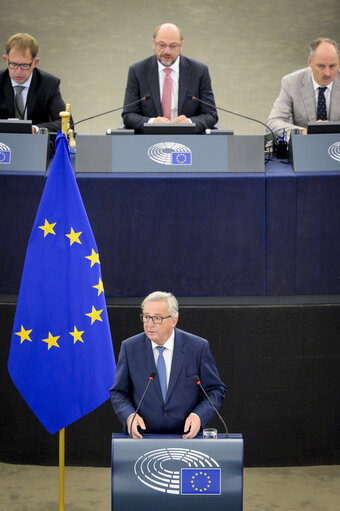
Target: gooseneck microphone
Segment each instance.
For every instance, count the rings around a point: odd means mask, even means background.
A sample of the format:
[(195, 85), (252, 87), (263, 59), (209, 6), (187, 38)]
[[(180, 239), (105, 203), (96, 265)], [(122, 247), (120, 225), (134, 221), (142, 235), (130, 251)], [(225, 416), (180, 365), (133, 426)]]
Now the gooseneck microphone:
[(205, 390), (202, 385), (200, 379), (197, 375), (194, 375), (193, 378), (197, 385), (199, 385), (201, 389), (205, 396), (206, 397), (216, 413), (218, 417), (222, 423), (225, 429), (225, 438), (229, 438), (229, 435), (227, 427), (225, 423), (225, 422), (221, 416), (213, 403)]
[(133, 423), (140, 407), (143, 401), (150, 384), (154, 380), (156, 373), (155, 371), (154, 371), (150, 373), (149, 380), (147, 384), (143, 394), (139, 402), (135, 412), (132, 419), (130, 426), (129, 435), (130, 438), (132, 438), (132, 429)]
[(137, 100), (119, 107), (110, 110), (82, 119), (81, 120), (74, 123), (74, 126), (86, 121), (111, 113), (115, 112), (142, 102), (149, 100), (151, 96), (143, 96), (143, 97)]
[(221, 107), (217, 107), (217, 106), (213, 104), (200, 99), (196, 97), (191, 94), (187, 94), (187, 98), (193, 101), (197, 101), (203, 104), (230, 114), (255, 122), (260, 124), (269, 130), (271, 134), (272, 138), (273, 147), (274, 149), (275, 138), (274, 134), (272, 130), (268, 125), (257, 119), (241, 114), (235, 112), (230, 110), (225, 109)]

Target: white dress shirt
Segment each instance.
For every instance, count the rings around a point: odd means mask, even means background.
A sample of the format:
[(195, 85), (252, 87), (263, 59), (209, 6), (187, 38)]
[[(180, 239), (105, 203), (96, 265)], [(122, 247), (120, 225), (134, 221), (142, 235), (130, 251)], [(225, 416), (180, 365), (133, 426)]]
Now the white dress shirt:
[[(168, 389), (170, 376), (173, 355), (174, 347), (174, 342), (175, 332), (174, 329), (170, 337), (163, 346), (164, 346), (165, 349), (163, 351), (163, 357), (165, 362), (166, 370), (167, 383), (167, 387)], [(156, 366), (157, 368), (157, 364), (159, 355), (159, 350), (156, 348), (160, 345), (157, 345), (155, 342), (151, 341), (152, 348)]]
[[(330, 104), (331, 94), (333, 83), (332, 81), (327, 87), (326, 85), (326, 89), (324, 92), (326, 103), (327, 114), (327, 118), (329, 118)], [(319, 91), (319, 87), (321, 87), (314, 79), (313, 75), (312, 74), (312, 79), (314, 92), (315, 96), (316, 109), (317, 111), (318, 99)]]
[(17, 83), (12, 79), (11, 80), (12, 85), (14, 94), (15, 97), (16, 93), (16, 88), (15, 90), (14, 87), (19, 86), (25, 87), (24, 88), (21, 93), (22, 98), (24, 107), (24, 119), (27, 120), (27, 110), (26, 106), (27, 100), (28, 91), (31, 83), (32, 77), (32, 73), (29, 78), (25, 82), (21, 84)]
[[(172, 87), (171, 108), (171, 120), (175, 119), (178, 115), (178, 102), (179, 80), (179, 69), (180, 55), (171, 66), (167, 68), (173, 69), (170, 75), (172, 82)], [(160, 61), (158, 61), (159, 84), (160, 88), (160, 97), (162, 102), (163, 87), (166, 73), (163, 71), (166, 67), (162, 65)]]

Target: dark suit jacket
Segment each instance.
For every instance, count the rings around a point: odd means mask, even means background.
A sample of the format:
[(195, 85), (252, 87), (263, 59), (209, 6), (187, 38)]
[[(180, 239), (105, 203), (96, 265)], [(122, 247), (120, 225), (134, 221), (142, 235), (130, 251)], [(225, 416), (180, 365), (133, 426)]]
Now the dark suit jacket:
[[(149, 100), (124, 108), (122, 115), (125, 127), (142, 131), (143, 125), (152, 117), (162, 116), (159, 83), (158, 68), (156, 56), (153, 56), (132, 65), (129, 69), (124, 104), (124, 106), (145, 96), (152, 96)], [(178, 115), (184, 115), (191, 119), (196, 125), (196, 132), (201, 133), (207, 128), (213, 128), (218, 119), (216, 109), (187, 98), (188, 93), (215, 106), (208, 67), (203, 64), (192, 59), (181, 55), (179, 69), (179, 82)]]
[[(202, 384), (215, 406), (219, 408), (225, 395), (226, 387), (220, 379), (214, 360), (211, 354), (208, 341), (176, 328), (172, 363), (166, 403), (163, 402), (160, 386), (157, 376), (151, 383), (140, 408), (139, 413), (146, 425), (146, 433), (183, 433), (185, 420), (191, 412), (195, 413), (201, 418), (202, 429), (214, 415), (214, 411), (208, 401), (202, 397), (202, 393), (198, 385), (194, 382), (193, 375), (199, 375)], [(147, 384), (151, 372), (156, 370), (151, 342), (143, 332), (122, 342), (113, 388), (111, 388), (111, 399), (114, 410), (125, 427), (127, 418), (134, 412)]]
[[(56, 131), (61, 128), (61, 121), (58, 113), (65, 110), (65, 103), (59, 90), (60, 80), (54, 76), (35, 67), (32, 74), (32, 78), (27, 97), (27, 119), (32, 121), (33, 124), (39, 127), (45, 127), (52, 131)], [(14, 94), (9, 75), (7, 68), (5, 71), (0, 71), (0, 119), (12, 118), (15, 116), (14, 109)]]

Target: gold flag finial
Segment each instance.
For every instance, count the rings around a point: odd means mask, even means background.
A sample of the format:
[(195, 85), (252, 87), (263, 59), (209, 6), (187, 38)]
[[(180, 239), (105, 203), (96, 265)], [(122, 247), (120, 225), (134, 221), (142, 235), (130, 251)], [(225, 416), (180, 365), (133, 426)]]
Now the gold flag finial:
[(58, 114), (61, 118), (62, 123), (61, 130), (66, 137), (67, 138), (68, 133), (68, 129), (70, 117), (70, 113), (66, 111), (62, 111)]
[(69, 129), (68, 131), (69, 141), (69, 147), (71, 152), (71, 149), (75, 150), (76, 145), (75, 136), (74, 138), (74, 133), (73, 129)]

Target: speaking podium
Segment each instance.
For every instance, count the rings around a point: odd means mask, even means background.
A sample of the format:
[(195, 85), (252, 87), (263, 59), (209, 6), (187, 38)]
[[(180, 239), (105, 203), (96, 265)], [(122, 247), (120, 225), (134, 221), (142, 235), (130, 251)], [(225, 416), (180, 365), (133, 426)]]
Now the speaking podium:
[(124, 134), (124, 130), (118, 130), (116, 135), (89, 135), (81, 134), (77, 135), (76, 166), (76, 173), (97, 172), (114, 172), (125, 173), (129, 172), (164, 173), (195, 173), (210, 172), (225, 173), (264, 172), (264, 140), (263, 136), (232, 135), (218, 134), (202, 135), (144, 135)]
[(292, 134), (289, 147), (289, 159), (295, 172), (319, 172), (340, 171), (340, 134), (332, 133), (324, 134), (309, 134), (305, 136), (301, 135)]
[(217, 511), (241, 511), (243, 504), (243, 440), (241, 434), (230, 434), (228, 440), (221, 435), (216, 439), (205, 439), (201, 436), (194, 439), (185, 440), (178, 435), (144, 435), (143, 439), (131, 439), (125, 434), (114, 434), (112, 436), (112, 511), (130, 511), (135, 508), (141, 511), (177, 511), (194, 509), (198, 511), (210, 509)]
[(37, 172), (46, 172), (48, 161), (48, 134), (38, 135), (26, 134), (4, 133), (0, 133), (0, 171), (14, 171)]

